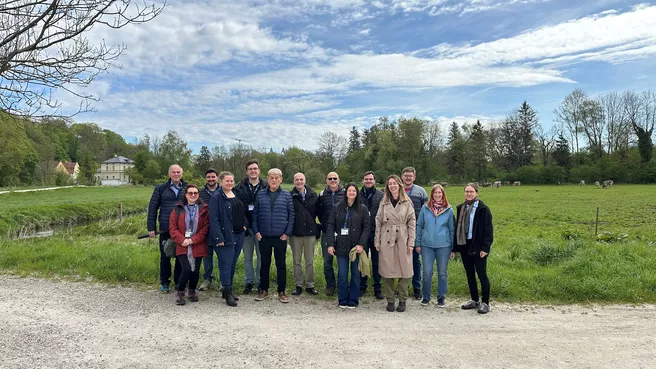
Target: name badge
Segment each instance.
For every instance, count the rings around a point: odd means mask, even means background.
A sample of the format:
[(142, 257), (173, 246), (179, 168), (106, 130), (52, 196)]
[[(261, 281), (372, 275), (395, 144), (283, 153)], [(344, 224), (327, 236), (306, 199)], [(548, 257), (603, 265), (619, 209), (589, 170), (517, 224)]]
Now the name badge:
[(253, 211), (254, 209), (254, 205), (252, 204), (250, 205), (248, 205), (248, 209), (249, 211)]
[(347, 236), (349, 233), (349, 229), (347, 228), (342, 228), (341, 231), (341, 235), (343, 236)]
[(188, 230), (186, 231), (185, 232), (185, 238), (191, 238), (192, 236), (192, 232)]

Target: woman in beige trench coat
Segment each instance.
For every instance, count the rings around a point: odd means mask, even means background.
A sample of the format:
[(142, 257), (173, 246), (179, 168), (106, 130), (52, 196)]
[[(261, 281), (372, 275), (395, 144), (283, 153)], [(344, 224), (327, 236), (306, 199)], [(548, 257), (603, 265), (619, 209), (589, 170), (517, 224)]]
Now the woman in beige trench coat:
[(415, 242), (416, 219), (413, 204), (403, 189), (403, 185), (400, 178), (395, 175), (390, 175), (387, 180), (383, 199), (376, 217), (375, 246), (379, 253), (379, 271), (383, 281), (383, 292), (388, 302), (387, 311), (393, 312), (395, 308), (394, 280), (398, 278), (399, 304), (396, 310), (402, 313), (406, 308), (406, 301), (408, 297), (408, 288), (409, 282), (413, 275), (413, 263), (412, 254)]

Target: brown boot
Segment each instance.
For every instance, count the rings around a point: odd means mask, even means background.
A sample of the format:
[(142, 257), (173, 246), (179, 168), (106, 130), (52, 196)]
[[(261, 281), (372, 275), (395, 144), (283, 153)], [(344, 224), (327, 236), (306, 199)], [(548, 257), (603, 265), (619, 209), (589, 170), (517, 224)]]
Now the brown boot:
[(176, 296), (176, 301), (175, 301), (177, 305), (185, 305), (186, 303), (185, 296), (185, 292), (184, 290), (182, 291), (177, 291)]
[(189, 300), (192, 302), (198, 302), (199, 300), (199, 298), (195, 290), (189, 290), (188, 295)]

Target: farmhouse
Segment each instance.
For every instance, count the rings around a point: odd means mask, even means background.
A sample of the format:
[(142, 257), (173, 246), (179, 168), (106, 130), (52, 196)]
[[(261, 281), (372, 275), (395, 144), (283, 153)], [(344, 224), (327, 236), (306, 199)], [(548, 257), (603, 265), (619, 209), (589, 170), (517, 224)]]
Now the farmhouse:
[(56, 172), (59, 172), (64, 173), (69, 175), (73, 181), (77, 181), (77, 177), (79, 173), (80, 168), (77, 162), (64, 162), (60, 161), (55, 169)]
[(134, 167), (134, 163), (131, 159), (121, 156), (115, 156), (103, 162), (95, 175), (97, 183), (104, 186), (116, 186), (130, 183), (130, 177), (125, 171), (130, 168)]

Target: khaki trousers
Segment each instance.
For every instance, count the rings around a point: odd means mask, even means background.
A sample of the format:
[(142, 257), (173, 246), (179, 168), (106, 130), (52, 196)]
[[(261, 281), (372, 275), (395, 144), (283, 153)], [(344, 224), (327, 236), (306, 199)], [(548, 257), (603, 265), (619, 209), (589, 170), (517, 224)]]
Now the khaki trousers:
[(305, 265), (305, 276), (306, 288), (314, 288), (314, 256), (316, 240), (315, 236), (298, 237), (294, 236), (290, 238), (290, 242), (293, 258), (293, 274), (296, 287), (303, 287), (304, 278), (302, 266), (302, 257), (304, 257)]
[[(396, 278), (386, 278), (382, 277), (383, 291), (384, 295), (388, 302), (394, 303), (395, 299), (395, 292), (394, 283)], [(398, 278), (398, 282), (399, 302), (405, 302), (408, 297), (408, 288), (411, 278)]]

